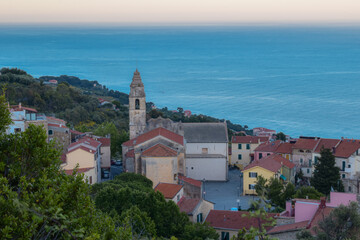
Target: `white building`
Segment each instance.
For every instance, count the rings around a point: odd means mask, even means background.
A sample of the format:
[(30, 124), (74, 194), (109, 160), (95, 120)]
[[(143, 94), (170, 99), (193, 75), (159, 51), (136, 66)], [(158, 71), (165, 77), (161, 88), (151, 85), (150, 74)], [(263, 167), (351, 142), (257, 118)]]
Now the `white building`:
[(218, 181), (226, 181), (228, 178), (228, 139), (226, 123), (183, 123), (182, 128), (184, 132), (184, 136), (186, 145), (185, 148), (186, 176), (197, 180)]

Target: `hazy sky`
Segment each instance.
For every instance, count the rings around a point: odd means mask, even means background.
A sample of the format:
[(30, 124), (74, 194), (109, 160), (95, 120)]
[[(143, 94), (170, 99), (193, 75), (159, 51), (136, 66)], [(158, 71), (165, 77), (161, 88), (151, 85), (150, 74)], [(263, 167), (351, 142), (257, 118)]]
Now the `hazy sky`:
[(36, 22), (44, 23), (65, 22), (96, 22), (100, 23), (107, 22), (121, 23), (125, 24), (132, 23), (226, 23), (237, 23), (294, 23), (298, 22), (303, 23), (353, 22), (360, 23), (360, 0), (0, 0), (0, 23), (9, 23)]

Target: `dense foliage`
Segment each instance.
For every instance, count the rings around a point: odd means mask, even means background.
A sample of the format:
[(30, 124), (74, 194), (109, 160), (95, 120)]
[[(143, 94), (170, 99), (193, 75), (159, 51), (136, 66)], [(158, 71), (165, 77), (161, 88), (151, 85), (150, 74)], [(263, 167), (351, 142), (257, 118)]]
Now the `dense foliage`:
[(344, 187), (340, 178), (340, 170), (335, 164), (335, 157), (329, 149), (322, 148), (320, 152), (321, 156), (318, 160), (318, 164), (315, 165), (315, 169), (313, 175), (311, 179), (311, 185), (320, 192), (326, 195), (328, 195), (332, 189), (339, 191), (344, 191)]
[(9, 122), (9, 114), (3, 94), (0, 98), (0, 193), (0, 235), (2, 239), (71, 239), (82, 238), (101, 239), (120, 238), (124, 232), (116, 228), (113, 220), (96, 209), (94, 204), (89, 195), (90, 187), (83, 180), (82, 175), (74, 176), (67, 176), (60, 168), (60, 153), (52, 144), (47, 142), (45, 130), (40, 126), (31, 125), (25, 132), (7, 135), (3, 133)]
[[(173, 235), (179, 239), (189, 240), (194, 239), (218, 239), (218, 235), (216, 234), (215, 230), (206, 225), (192, 224), (186, 214), (180, 212), (178, 206), (172, 201), (166, 201), (162, 194), (153, 190), (151, 181), (145, 177), (132, 173), (122, 173), (113, 180), (94, 185), (92, 191), (95, 200), (96, 206), (100, 210), (124, 221), (124, 215), (129, 215), (129, 208), (138, 212), (138, 215), (142, 214), (142, 222), (139, 226), (138, 221), (129, 221), (130, 226), (136, 225), (133, 235), (144, 237), (162, 237), (169, 238)], [(137, 219), (133, 215), (131, 219)]]

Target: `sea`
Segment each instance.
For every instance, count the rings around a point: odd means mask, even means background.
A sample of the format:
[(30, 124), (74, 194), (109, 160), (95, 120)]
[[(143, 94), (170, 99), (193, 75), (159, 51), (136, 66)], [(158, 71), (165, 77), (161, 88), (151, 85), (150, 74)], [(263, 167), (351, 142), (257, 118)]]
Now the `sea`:
[(75, 25), (0, 25), (0, 67), (18, 67), (37, 77), (48, 75), (72, 75), (82, 79), (95, 80), (109, 88), (128, 93), (133, 73), (136, 68), (140, 71), (145, 87), (147, 101), (154, 102), (158, 108), (167, 107), (176, 110), (179, 106), (196, 114), (203, 114), (231, 121), (251, 128), (264, 127), (283, 132), (293, 137), (304, 136), (314, 136), (330, 138), (360, 138), (360, 26), (207, 26), (155, 26)]

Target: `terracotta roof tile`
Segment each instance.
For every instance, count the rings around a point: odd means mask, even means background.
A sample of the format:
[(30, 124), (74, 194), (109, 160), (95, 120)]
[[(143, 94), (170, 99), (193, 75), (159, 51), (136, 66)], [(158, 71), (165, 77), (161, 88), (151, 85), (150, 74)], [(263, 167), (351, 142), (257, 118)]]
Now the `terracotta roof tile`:
[(131, 139), (128, 141), (123, 143), (124, 146), (128, 146), (128, 147), (137, 145), (147, 141), (153, 138), (158, 136), (162, 136), (181, 145), (185, 144), (184, 143), (183, 136), (180, 135), (161, 127), (155, 129), (145, 133), (135, 138)]
[(254, 151), (265, 152), (275, 152), (280, 145), (281, 143), (281, 141), (279, 140), (271, 142), (266, 142), (259, 145)]
[(77, 145), (83, 144), (84, 145), (88, 145), (92, 147), (97, 148), (100, 144), (101, 146), (101, 143), (89, 137), (84, 137), (82, 138), (76, 142), (72, 143), (68, 146), (68, 150), (69, 149)]
[(317, 227), (320, 221), (323, 221), (324, 219), (325, 218), (330, 215), (330, 214), (335, 208), (324, 206), (319, 205), (319, 207), (318, 209), (311, 220), (310, 221), (307, 227), (307, 229), (311, 229), (310, 231), (313, 235), (317, 233), (314, 231), (314, 227)]
[(14, 105), (16, 106), (11, 106), (11, 109), (14, 111), (21, 111), (26, 110), (28, 111), (37, 113), (37, 110), (33, 108), (25, 107), (21, 106), (20, 108), (18, 105)]
[(58, 122), (64, 122), (62, 123), (66, 124), (66, 121), (62, 119), (57, 118), (48, 116), (46, 116), (46, 117), (49, 122), (53, 121)]
[(267, 156), (257, 161), (254, 161), (245, 167), (244, 170), (247, 170), (252, 168), (258, 166), (273, 172), (277, 172), (281, 167), (282, 166), (281, 163), (291, 169), (295, 166), (294, 164), (285, 158), (281, 156), (276, 154), (272, 154), (272, 155)]
[(124, 155), (127, 157), (129, 157), (134, 158), (135, 156), (134, 149), (130, 150)]
[(153, 189), (156, 191), (158, 191), (162, 193), (166, 199), (171, 199), (175, 197), (177, 193), (181, 190), (183, 186), (182, 185), (166, 183), (160, 183)]
[(102, 143), (102, 146), (110, 146), (111, 144), (111, 139), (109, 138), (104, 138), (106, 137), (102, 138), (99, 138), (96, 140)]
[(294, 144), (293, 148), (296, 149), (300, 149), (313, 150), (317, 145), (320, 139), (311, 139), (303, 138), (299, 138), (295, 144)]
[(179, 207), (181, 212), (184, 212), (188, 214), (194, 213), (193, 212), (195, 208), (198, 204), (200, 201), (200, 199), (198, 198), (188, 198), (182, 197), (178, 203), (177, 204)]
[(180, 181), (181, 184), (181, 181), (185, 182), (189, 184), (193, 185), (197, 187), (201, 187), (202, 186), (202, 182), (194, 179), (190, 178), (180, 175), (179, 174), (178, 178)]
[(75, 130), (70, 130), (71, 133), (77, 135), (81, 135), (86, 134)]
[(332, 152), (333, 147), (334, 147), (341, 141), (338, 139), (320, 139), (320, 141), (315, 150), (315, 152), (320, 153), (320, 152), (323, 146), (326, 149), (330, 149)]
[[(256, 218), (248, 218), (249, 212), (245, 211), (235, 211), (215, 210), (211, 210), (208, 215), (205, 221), (212, 227), (214, 228), (225, 229), (231, 229), (238, 230), (244, 228), (248, 230), (252, 227), (254, 227), (258, 226), (258, 219)], [(274, 217), (276, 214), (273, 213), (269, 213), (269, 216)], [(266, 227), (267, 231), (273, 227)], [(265, 223), (265, 221), (262, 222)]]
[(336, 148), (335, 151), (334, 155), (337, 157), (348, 158), (360, 148), (360, 142), (359, 140), (347, 139), (343, 139)]
[(280, 144), (276, 151), (274, 152), (278, 153), (287, 154), (292, 154), (292, 149), (294, 144), (286, 142), (287, 143), (284, 143)]
[(177, 151), (174, 150), (162, 144), (156, 144), (156, 145), (150, 148), (149, 148), (142, 153), (142, 156), (151, 157), (175, 157), (178, 155)]
[(309, 221), (308, 220), (304, 221), (290, 224), (280, 225), (276, 226), (270, 230), (269, 229), (268, 234), (273, 234), (285, 232), (296, 231), (303, 229), (305, 229), (307, 226)]

